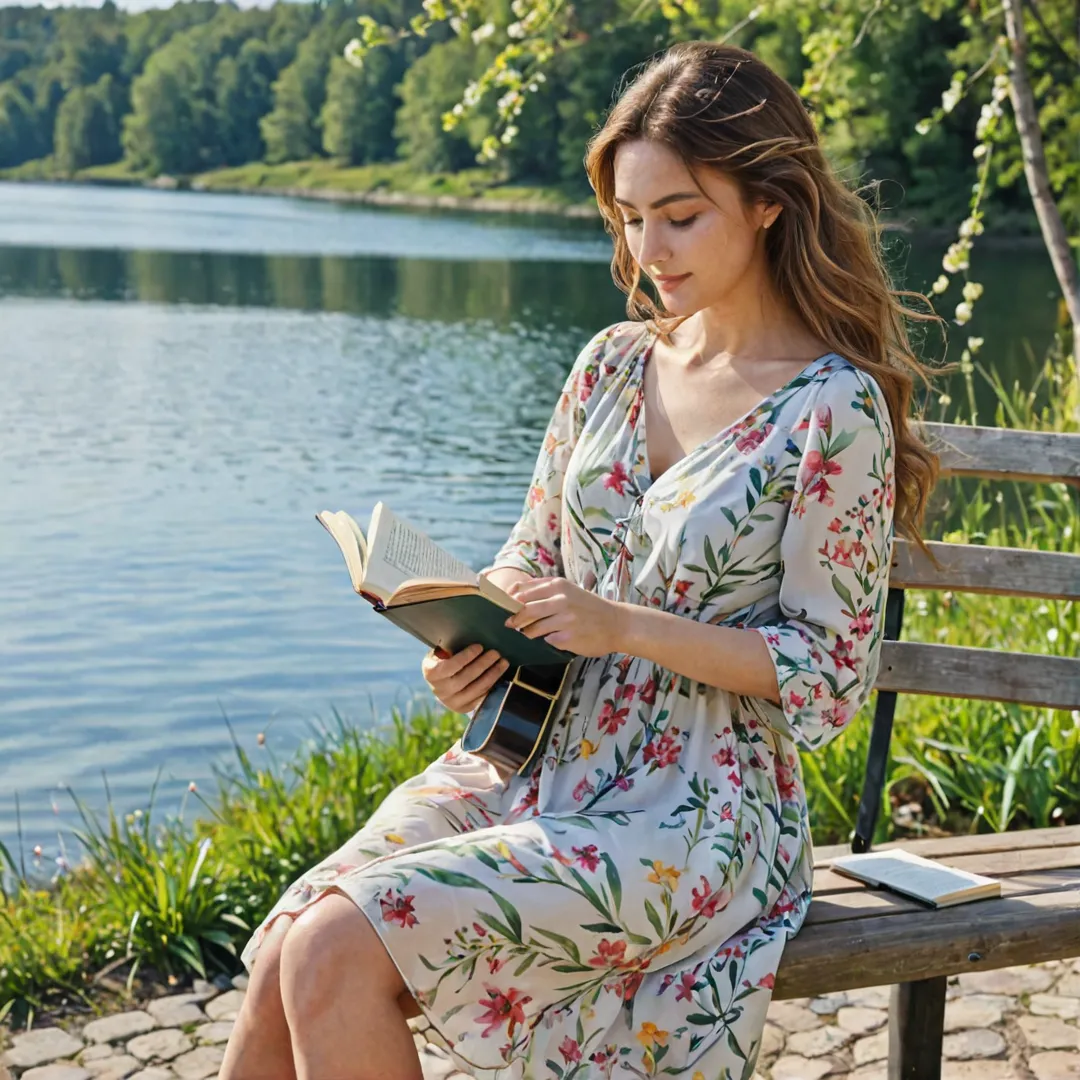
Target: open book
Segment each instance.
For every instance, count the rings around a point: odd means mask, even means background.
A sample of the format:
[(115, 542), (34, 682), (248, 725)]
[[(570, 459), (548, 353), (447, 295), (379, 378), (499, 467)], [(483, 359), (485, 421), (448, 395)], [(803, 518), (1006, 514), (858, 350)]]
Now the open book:
[(875, 887), (884, 887), (938, 908), (1001, 895), (1001, 881), (950, 867), (934, 860), (927, 859), (895, 847), (886, 851), (847, 855), (831, 860), (831, 867), (837, 871)]
[(320, 511), (315, 517), (333, 537), (343, 555), (355, 591), (369, 601), (376, 610), (426, 644), (453, 653), (474, 643), (496, 650), (514, 665), (564, 664), (575, 655), (504, 625), (509, 613), (515, 613), (524, 606), (379, 502), (374, 508), (366, 534), (346, 511)]

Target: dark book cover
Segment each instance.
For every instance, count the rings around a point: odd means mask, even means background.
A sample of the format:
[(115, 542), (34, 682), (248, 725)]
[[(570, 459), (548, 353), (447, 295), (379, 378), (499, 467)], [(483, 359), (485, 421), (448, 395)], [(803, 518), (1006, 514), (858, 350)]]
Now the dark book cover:
[(548, 644), (543, 638), (529, 638), (516, 629), (504, 625), (511, 612), (481, 595), (458, 595), (390, 607), (376, 607), (379, 613), (432, 648), (439, 647), (453, 654), (476, 642), (487, 649), (493, 649), (513, 665), (535, 666), (567, 663), (577, 655)]

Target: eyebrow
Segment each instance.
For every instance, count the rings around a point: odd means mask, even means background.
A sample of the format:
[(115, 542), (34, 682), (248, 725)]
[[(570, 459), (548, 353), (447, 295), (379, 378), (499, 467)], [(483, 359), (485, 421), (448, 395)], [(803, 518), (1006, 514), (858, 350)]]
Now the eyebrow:
[[(650, 205), (650, 209), (659, 209), (671, 203), (690, 199), (701, 198), (700, 192), (676, 192), (668, 195), (654, 202)], [(615, 202), (631, 209), (637, 209), (632, 204), (625, 200), (615, 197)]]

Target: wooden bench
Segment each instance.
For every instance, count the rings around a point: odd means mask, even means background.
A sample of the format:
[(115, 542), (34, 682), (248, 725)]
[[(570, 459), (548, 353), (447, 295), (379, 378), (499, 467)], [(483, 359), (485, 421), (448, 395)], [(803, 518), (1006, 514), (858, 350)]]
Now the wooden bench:
[[(773, 997), (785, 999), (891, 984), (888, 1080), (936, 1080), (940, 1079), (947, 976), (1080, 956), (1080, 826), (902, 842), (902, 847), (957, 867), (1003, 879), (1003, 897), (936, 911), (889, 892), (870, 889), (829, 869), (829, 860), (847, 852), (847, 846), (815, 849), (814, 898), (803, 930), (786, 948)], [(866, 774), (852, 851), (869, 850), (885, 777), (897, 694), (908, 693), (990, 700), (1061, 709), (1080, 709), (1080, 659), (900, 641), (905, 589), (927, 589), (1080, 601), (1080, 555), (970, 545), (930, 544), (943, 568), (937, 569), (914, 545), (898, 541), (891, 572), (883, 650)], [(942, 475), (1033, 481), (1059, 481), (1080, 487), (1080, 436), (933, 424), (923, 430), (941, 458)]]

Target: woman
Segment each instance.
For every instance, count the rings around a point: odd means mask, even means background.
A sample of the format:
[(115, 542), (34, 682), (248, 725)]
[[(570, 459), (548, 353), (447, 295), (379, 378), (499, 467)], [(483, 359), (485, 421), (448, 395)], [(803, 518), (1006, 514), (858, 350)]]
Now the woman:
[[(633, 320), (601, 330), (578, 355), (553, 413), (521, 518), (486, 573), (525, 604), (510, 624), (578, 655), (542, 759), (530, 776), (506, 775), (457, 746), (393, 792), (356, 837), (288, 889), (243, 953), (253, 976), (222, 1077), (416, 1080), (421, 1074), (406, 1018), (423, 1012), (461, 1070), (498, 1078), (680, 1075), (695, 1080), (751, 1076), (784, 943), (798, 931), (811, 900), (811, 842), (797, 749), (813, 750), (838, 735), (868, 695), (877, 670), (893, 525), (915, 538), (936, 464), (908, 427), (913, 375), (921, 372), (904, 335), (905, 310), (887, 284), (870, 212), (832, 176), (798, 95), (754, 56), (736, 47), (680, 44), (649, 65), (623, 95), (588, 150), (587, 169), (616, 248), (612, 269)], [(423, 672), (441, 702), (460, 713), (475, 708), (504, 666), (498, 657), (467, 650), (448, 658), (427, 657)], [(659, 306), (642, 292), (643, 275), (657, 288)]]

